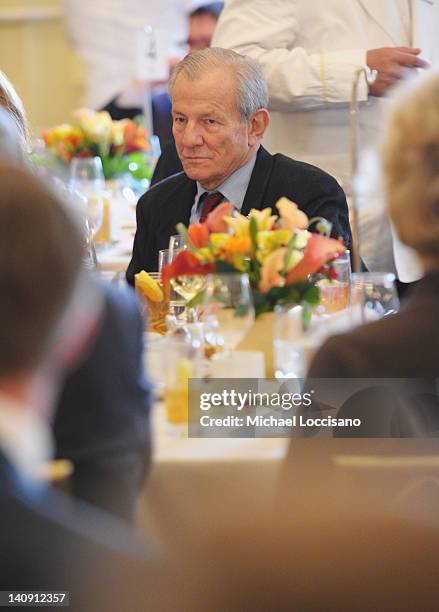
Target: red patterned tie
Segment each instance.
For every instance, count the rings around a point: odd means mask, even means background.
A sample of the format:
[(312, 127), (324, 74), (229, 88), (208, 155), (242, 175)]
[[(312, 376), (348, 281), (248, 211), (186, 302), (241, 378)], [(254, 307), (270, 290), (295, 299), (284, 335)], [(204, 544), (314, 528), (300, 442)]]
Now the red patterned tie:
[(215, 192), (210, 194), (206, 194), (203, 200), (201, 214), (200, 219), (200, 223), (205, 222), (208, 215), (221, 201), (223, 199), (223, 195), (219, 192)]

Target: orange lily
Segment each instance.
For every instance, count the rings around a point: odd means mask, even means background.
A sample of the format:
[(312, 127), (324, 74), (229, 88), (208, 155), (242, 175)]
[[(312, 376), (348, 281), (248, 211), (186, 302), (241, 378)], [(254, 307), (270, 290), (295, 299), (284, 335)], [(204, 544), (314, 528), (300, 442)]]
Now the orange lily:
[(207, 223), (196, 223), (188, 226), (188, 234), (190, 241), (194, 247), (198, 248), (202, 248), (207, 246), (209, 241), (209, 231)]

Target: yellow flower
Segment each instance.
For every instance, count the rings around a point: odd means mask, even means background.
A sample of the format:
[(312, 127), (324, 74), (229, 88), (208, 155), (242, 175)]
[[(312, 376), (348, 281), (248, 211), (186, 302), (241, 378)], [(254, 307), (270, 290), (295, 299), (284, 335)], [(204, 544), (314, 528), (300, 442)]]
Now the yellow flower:
[(115, 146), (119, 146), (124, 144), (124, 133), (126, 122), (126, 120), (121, 120), (119, 121), (113, 121), (111, 126), (112, 138), (112, 142)]
[(277, 201), (276, 206), (280, 214), (281, 223), (283, 228), (291, 230), (298, 229), (304, 229), (308, 227), (309, 220), (305, 213), (299, 209), (297, 205), (286, 197), (282, 197)]
[(268, 207), (262, 210), (253, 209), (250, 211), (249, 218), (254, 218), (257, 222), (258, 231), (262, 231), (271, 230), (275, 221), (276, 221), (277, 217), (276, 215), (271, 215), (271, 208)]
[(248, 218), (241, 214), (235, 211), (232, 217), (228, 216), (224, 217), (224, 221), (231, 227), (233, 231), (236, 236), (249, 236), (249, 226), (250, 222)]
[(286, 271), (290, 270), (298, 264), (301, 259), (303, 259), (304, 255), (303, 251), (297, 250), (298, 249), (293, 249), (290, 253), (287, 261), (285, 265)]
[(211, 247), (214, 252), (218, 251), (223, 248), (223, 247), (227, 241), (230, 235), (226, 233), (212, 233), (209, 237), (209, 242)]
[(214, 255), (211, 250), (207, 247), (203, 247), (196, 250), (195, 255), (200, 261), (202, 263), (214, 263), (215, 259)]
[(109, 145), (112, 135), (112, 120), (108, 112), (104, 111), (98, 112), (91, 111), (87, 109), (80, 109), (74, 113), (80, 127), (84, 132), (88, 139), (95, 143)]
[(64, 141), (68, 137), (74, 132), (78, 129), (70, 124), (65, 123), (54, 127), (51, 133), (54, 140), (57, 141)]
[(262, 231), (257, 233), (257, 241), (258, 247), (256, 255), (257, 259), (261, 263), (264, 261), (268, 254), (282, 246), (286, 246), (292, 234), (289, 230), (279, 229), (281, 230)]

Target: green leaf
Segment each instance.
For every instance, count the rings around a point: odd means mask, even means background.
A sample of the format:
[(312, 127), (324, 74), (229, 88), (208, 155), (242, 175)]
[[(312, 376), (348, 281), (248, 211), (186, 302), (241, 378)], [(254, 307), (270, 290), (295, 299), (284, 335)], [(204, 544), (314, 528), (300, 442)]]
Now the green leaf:
[(309, 303), (305, 302), (302, 306), (303, 306), (302, 315), (302, 326), (304, 331), (306, 331), (309, 327), (311, 321), (312, 315), (312, 307)]
[(253, 252), (256, 252), (258, 244), (257, 243), (258, 225), (256, 220), (254, 217), (250, 217), (249, 229), (252, 246)]
[(186, 308), (192, 308), (202, 303), (204, 295), (204, 290), (203, 290), (198, 293), (186, 303)]

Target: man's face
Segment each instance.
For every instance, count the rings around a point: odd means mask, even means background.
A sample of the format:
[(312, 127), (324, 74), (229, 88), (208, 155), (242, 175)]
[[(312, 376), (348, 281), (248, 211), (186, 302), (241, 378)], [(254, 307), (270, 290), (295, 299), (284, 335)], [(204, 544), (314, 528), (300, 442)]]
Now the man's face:
[(217, 22), (217, 18), (209, 14), (204, 14), (191, 17), (189, 21), (189, 29), (188, 40), (189, 52), (192, 52), (204, 49), (210, 46), (211, 42)]
[(196, 80), (189, 80), (183, 75), (179, 76), (174, 86), (172, 98), (173, 132), (178, 153), (185, 172), (190, 179), (199, 181), (206, 190), (214, 189), (236, 170), (245, 164), (253, 153), (253, 148), (249, 144), (249, 122), (242, 120), (234, 100), (234, 78), (231, 72), (215, 68)]

